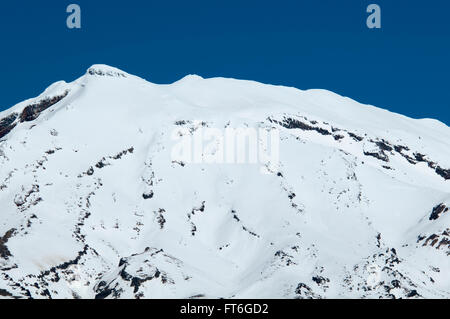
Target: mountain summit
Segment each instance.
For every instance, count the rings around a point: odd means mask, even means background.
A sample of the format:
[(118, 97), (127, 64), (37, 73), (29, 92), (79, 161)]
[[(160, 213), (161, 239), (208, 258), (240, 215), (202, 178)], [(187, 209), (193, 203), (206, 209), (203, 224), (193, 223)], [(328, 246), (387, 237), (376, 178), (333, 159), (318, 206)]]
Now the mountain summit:
[[(198, 76), (188, 76), (170, 85), (157, 85), (110, 66), (95, 65), (73, 83), (57, 82), (38, 97), (22, 102), (0, 114), (0, 298), (379, 298), (450, 298), (450, 128), (438, 121), (413, 119), (355, 101), (324, 90), (302, 90), (247, 81), (221, 78), (204, 79)], [(206, 160), (228, 156), (222, 142), (230, 131), (244, 133), (246, 159), (223, 162)], [(258, 136), (257, 148), (277, 156), (252, 158), (252, 133), (276, 132), (271, 139), (279, 145), (269, 150)], [(180, 138), (192, 143), (192, 160), (175, 160), (174, 151)], [(195, 143), (200, 131), (207, 135), (200, 146)]]

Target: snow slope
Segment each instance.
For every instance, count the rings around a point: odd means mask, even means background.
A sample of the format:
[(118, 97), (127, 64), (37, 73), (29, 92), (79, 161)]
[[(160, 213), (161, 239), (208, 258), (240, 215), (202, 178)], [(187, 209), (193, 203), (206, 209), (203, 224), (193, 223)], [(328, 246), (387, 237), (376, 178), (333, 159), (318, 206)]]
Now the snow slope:
[[(40, 96), (23, 102), (0, 114), (0, 298), (382, 298), (450, 298), (450, 128), (436, 120), (417, 120), (360, 103), (324, 90), (302, 90), (224, 78), (205, 79), (192, 75), (169, 85), (156, 85), (106, 65), (94, 65), (80, 78), (72, 83), (56, 82)], [(274, 128), (280, 132), (280, 162), (277, 171), (268, 163), (252, 164), (209, 164), (172, 161), (173, 132), (195, 132), (203, 128)]]

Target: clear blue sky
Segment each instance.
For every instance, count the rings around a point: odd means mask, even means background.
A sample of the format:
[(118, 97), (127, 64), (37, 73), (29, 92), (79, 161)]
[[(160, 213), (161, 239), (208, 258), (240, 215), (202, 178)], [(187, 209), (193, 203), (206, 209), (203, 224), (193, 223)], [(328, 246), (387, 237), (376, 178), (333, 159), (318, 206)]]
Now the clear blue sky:
[[(72, 81), (83, 74), (90, 65), (100, 63), (112, 65), (156, 83), (170, 83), (191, 72), (206, 77), (220, 76), (255, 80), (267, 83), (294, 86), (302, 89), (325, 88), (354, 99), (417, 118), (436, 118), (450, 125), (450, 0), (308, 0), (276, 1), (256, 0), (160, 1), (48, 0), (30, 1), (3, 1), (0, 5), (0, 93), (0, 110), (10, 107), (20, 101), (37, 95), (50, 84), (58, 80)], [(66, 6), (71, 3), (80, 4), (82, 11), (82, 30), (71, 30), (66, 27)], [(366, 27), (366, 6), (371, 3), (380, 4), (382, 11), (382, 30), (371, 30)]]

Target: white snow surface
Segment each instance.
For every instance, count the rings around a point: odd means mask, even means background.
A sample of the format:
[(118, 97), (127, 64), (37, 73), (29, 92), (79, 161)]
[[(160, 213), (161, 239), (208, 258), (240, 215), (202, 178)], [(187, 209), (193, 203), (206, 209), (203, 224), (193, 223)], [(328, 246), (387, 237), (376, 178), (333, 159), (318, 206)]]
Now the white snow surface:
[[(38, 97), (23, 102), (0, 114), (0, 121), (14, 114), (18, 115), (12, 130), (0, 139), (0, 298), (373, 298), (450, 298), (450, 128), (435, 120), (418, 120), (360, 103), (325, 90), (302, 90), (247, 81), (221, 78), (204, 79), (193, 74), (169, 85), (154, 84), (115, 68), (103, 65), (93, 65), (83, 77), (71, 83), (57, 82)], [(171, 161), (173, 131), (184, 127), (194, 131), (201, 126), (223, 129), (227, 127), (275, 128), (280, 130), (280, 170), (262, 174), (260, 164), (181, 164)], [(33, 120), (20, 121), (20, 116), (26, 107), (54, 97), (62, 97), (58, 102), (40, 111)]]

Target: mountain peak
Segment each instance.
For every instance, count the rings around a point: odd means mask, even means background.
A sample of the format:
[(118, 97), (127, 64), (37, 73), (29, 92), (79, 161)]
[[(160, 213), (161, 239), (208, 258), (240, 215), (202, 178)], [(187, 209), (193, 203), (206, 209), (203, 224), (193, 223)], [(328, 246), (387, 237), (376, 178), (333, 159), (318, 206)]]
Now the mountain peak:
[(188, 74), (178, 81), (179, 82), (195, 81), (199, 80), (203, 80), (204, 78), (198, 75), (194, 74)]
[(102, 64), (94, 64), (96, 65), (92, 65), (87, 71), (87, 74), (91, 76), (101, 76), (116, 77), (120, 77), (127, 78), (129, 75), (125, 72), (117, 68)]

